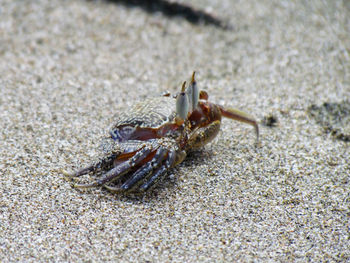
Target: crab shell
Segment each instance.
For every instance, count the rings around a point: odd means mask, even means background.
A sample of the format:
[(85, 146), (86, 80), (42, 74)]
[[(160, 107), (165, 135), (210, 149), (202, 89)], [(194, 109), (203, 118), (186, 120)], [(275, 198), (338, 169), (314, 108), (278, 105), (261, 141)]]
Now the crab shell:
[(199, 148), (211, 141), (219, 133), (222, 116), (248, 123), (254, 126), (258, 137), (258, 126), (255, 120), (248, 115), (237, 110), (227, 109), (219, 105), (208, 102), (208, 96), (206, 92), (201, 92), (199, 98), (198, 105), (188, 113), (186, 119), (180, 118), (175, 110), (176, 99), (168, 96), (147, 99), (135, 105), (119, 115), (118, 121), (113, 126), (110, 132), (111, 137), (108, 139), (106, 155), (88, 167), (74, 173), (71, 177), (77, 177), (89, 173), (99, 176), (97, 180), (89, 184), (75, 184), (74, 186), (80, 188), (87, 188), (101, 186), (113, 192), (120, 193), (138, 193), (146, 191), (156, 184), (165, 172), (169, 169), (182, 162), (189, 152)]
[(112, 138), (120, 142), (124, 142), (128, 140), (145, 140), (153, 138), (159, 138), (164, 136), (168, 129), (175, 128), (175, 119), (177, 115), (174, 109), (174, 98), (164, 96), (162, 97), (150, 98), (136, 104), (132, 107), (119, 115), (116, 123), (112, 128), (110, 132)]

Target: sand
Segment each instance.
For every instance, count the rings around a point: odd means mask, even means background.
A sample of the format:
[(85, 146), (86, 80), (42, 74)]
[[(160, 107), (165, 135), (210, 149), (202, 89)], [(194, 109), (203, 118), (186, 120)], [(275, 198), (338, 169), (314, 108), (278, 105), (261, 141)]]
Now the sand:
[[(124, 1), (43, 0), (33, 1), (1, 0), (0, 5), (0, 167), (2, 181), (0, 185), (0, 257), (2, 262), (182, 262), (313, 261), (350, 261), (350, 164), (350, 145), (346, 138), (350, 133), (347, 106), (350, 96), (350, 7), (348, 1), (205, 1), (193, 0), (185, 2), (196, 9), (210, 14), (223, 22), (214, 24), (204, 19), (199, 24), (185, 16), (172, 16), (162, 7), (152, 11), (143, 6), (126, 5)], [(243, 110), (256, 117), (260, 124), (260, 147), (256, 148), (254, 131), (250, 126), (224, 119), (221, 130), (215, 141), (189, 156), (184, 163), (169, 171), (157, 188), (142, 197), (125, 197), (112, 194), (101, 188), (82, 191), (73, 188), (61, 170), (73, 171), (87, 165), (101, 155), (99, 145), (120, 112), (137, 101), (169, 91), (176, 94), (183, 81), (189, 79), (194, 69), (200, 88), (207, 90), (211, 101)], [(324, 121), (312, 110), (322, 108)], [(339, 106), (339, 111), (329, 110), (328, 103)], [(327, 113), (333, 122), (327, 123)]]

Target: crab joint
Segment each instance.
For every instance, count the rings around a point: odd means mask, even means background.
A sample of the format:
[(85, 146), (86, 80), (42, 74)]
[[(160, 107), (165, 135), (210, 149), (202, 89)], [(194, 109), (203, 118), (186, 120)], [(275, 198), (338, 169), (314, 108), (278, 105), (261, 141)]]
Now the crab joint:
[(186, 81), (185, 81), (182, 86), (182, 90), (181, 91), (177, 97), (176, 104), (176, 112), (179, 117), (184, 120), (187, 118), (189, 107), (189, 102), (188, 97), (185, 91), (185, 89)]

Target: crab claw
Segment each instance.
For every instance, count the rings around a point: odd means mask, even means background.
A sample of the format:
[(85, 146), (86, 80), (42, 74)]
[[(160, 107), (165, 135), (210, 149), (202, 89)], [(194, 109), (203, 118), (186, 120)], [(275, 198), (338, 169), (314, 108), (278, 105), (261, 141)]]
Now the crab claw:
[(184, 120), (188, 119), (187, 118), (189, 107), (189, 101), (187, 93), (186, 94), (185, 89), (186, 81), (185, 81), (182, 86), (182, 90), (181, 91), (177, 97), (176, 104), (176, 112), (179, 117)]

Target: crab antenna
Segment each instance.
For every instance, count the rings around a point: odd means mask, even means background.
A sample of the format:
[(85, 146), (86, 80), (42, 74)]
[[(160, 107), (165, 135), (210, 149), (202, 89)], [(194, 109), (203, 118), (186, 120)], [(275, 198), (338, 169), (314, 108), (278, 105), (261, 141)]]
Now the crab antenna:
[(186, 81), (185, 81), (182, 86), (182, 87), (181, 91), (177, 97), (176, 104), (176, 112), (181, 119), (185, 120), (187, 117), (189, 106), (189, 102), (187, 94), (185, 91)]

